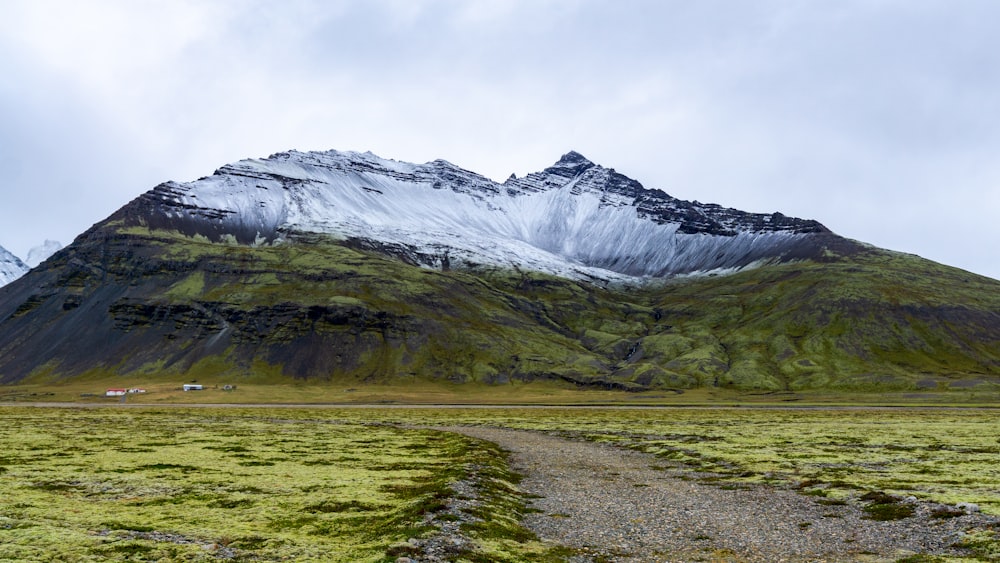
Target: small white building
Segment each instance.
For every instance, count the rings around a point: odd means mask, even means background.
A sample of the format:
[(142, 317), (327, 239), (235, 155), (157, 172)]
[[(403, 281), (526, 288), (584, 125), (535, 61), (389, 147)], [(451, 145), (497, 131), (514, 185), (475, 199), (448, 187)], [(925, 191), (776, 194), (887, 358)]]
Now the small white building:
[(183, 390), (186, 391), (196, 391), (203, 390), (203, 385), (199, 384), (183, 384)]
[(112, 389), (107, 389), (106, 394), (107, 397), (116, 396), (121, 396), (125, 395), (128, 391), (122, 388), (114, 388)]
[(127, 392), (130, 394), (145, 393), (146, 393), (146, 389), (142, 388), (129, 388)]

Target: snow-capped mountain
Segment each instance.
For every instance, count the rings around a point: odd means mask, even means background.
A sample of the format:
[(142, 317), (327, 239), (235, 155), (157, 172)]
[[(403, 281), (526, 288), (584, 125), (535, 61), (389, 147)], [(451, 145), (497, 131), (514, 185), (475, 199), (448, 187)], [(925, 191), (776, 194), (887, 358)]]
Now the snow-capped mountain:
[(576, 279), (608, 281), (667, 277), (682, 274), (731, 271), (762, 263), (815, 256), (831, 233), (818, 222), (786, 217), (781, 214), (751, 214), (714, 205), (679, 200), (594, 163), (572, 151), (544, 171), (499, 183), (441, 160), (418, 165), (381, 158), (370, 153), (290, 151), (224, 166), (212, 175), (189, 183), (164, 182), (118, 213), (127, 223), (166, 228), (254, 245), (319, 232), (359, 246), (394, 254), (414, 263), (437, 268), (494, 266), (538, 271)]
[(43, 244), (36, 246), (29, 250), (25, 262), (31, 269), (37, 266), (62, 248), (62, 243), (52, 240), (45, 240)]
[[(0, 385), (32, 378), (119, 377), (268, 381), (311, 380), (352, 388), (366, 383), (408, 385), (415, 381), (560, 382), (579, 388), (639, 390), (711, 387), (791, 392), (801, 389), (884, 390), (1000, 389), (1000, 282), (909, 256), (842, 239), (814, 221), (745, 212), (675, 199), (570, 152), (546, 170), (499, 183), (442, 161), (410, 165), (364, 153), (287, 153), (225, 166), (211, 176), (187, 183), (165, 183), (137, 198), (16, 281), (0, 289)], [(710, 279), (689, 274), (743, 270)], [(684, 275), (667, 283), (634, 283)]]
[(0, 245), (0, 286), (5, 285), (19, 278), (30, 269), (19, 259)]

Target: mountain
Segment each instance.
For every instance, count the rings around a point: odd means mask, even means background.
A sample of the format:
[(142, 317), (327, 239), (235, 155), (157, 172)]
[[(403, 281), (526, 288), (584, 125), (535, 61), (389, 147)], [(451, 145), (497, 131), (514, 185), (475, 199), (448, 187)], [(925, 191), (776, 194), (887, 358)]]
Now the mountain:
[(0, 286), (5, 285), (21, 277), (31, 268), (36, 266), (63, 247), (57, 241), (46, 240), (44, 244), (33, 248), (30, 250), (26, 261), (22, 261), (14, 255), (2, 247), (0, 247)]
[(331, 152), (319, 153), (280, 153), (263, 160), (247, 160), (221, 168), (213, 176), (184, 184), (170, 182), (160, 185), (112, 217), (128, 226), (143, 226), (247, 244), (266, 244), (303, 234), (326, 234), (354, 245), (391, 254), (420, 266), (474, 268), (485, 266), (531, 270), (573, 279), (608, 282), (700, 272), (735, 270), (753, 264), (816, 256), (827, 244), (848, 244), (818, 223), (774, 214), (753, 214), (675, 199), (660, 191), (647, 190), (637, 182), (570, 152), (545, 171), (500, 184), (441, 160), (421, 165), (385, 160), (371, 154)]
[(26, 258), (25, 263), (31, 268), (36, 267), (63, 247), (60, 242), (51, 240), (45, 240), (43, 244), (30, 249)]
[(0, 245), (0, 286), (6, 285), (22, 276), (29, 268), (19, 259)]
[(632, 390), (710, 386), (765, 390), (994, 388), (1000, 385), (1000, 282), (911, 256), (880, 250), (836, 235), (817, 222), (772, 214), (756, 214), (672, 198), (571, 152), (543, 171), (498, 183), (440, 160), (424, 164), (401, 163), (366, 153), (290, 152), (224, 166), (208, 177), (186, 183), (167, 182), (138, 197), (17, 282), (0, 289), (0, 381), (47, 380), (79, 376), (208, 377), (269, 381), (291, 378), (356, 383), (400, 383), (422, 378), (502, 384), (514, 381), (559, 380), (582, 386)]

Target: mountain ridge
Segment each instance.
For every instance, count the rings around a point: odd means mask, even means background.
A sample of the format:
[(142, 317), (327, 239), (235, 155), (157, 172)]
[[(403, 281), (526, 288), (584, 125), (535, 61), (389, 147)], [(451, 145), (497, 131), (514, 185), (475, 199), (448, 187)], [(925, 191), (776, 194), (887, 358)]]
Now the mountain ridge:
[(826, 244), (850, 245), (817, 222), (786, 217), (781, 214), (751, 214), (710, 204), (697, 204), (673, 198), (570, 152), (546, 170), (498, 183), (439, 159), (422, 165), (387, 160), (368, 153), (330, 151), (303, 153), (291, 151), (226, 165), (209, 177), (186, 183), (167, 182), (154, 188), (112, 217), (128, 225), (172, 229), (218, 241), (227, 236), (246, 244), (272, 242), (300, 234), (329, 234), (339, 238), (382, 242), (408, 249), (412, 260), (426, 259), (425, 265), (523, 267), (535, 271), (598, 282), (628, 281), (740, 269), (757, 263), (820, 256)]
[[(498, 183), (441, 160), (419, 165), (389, 161), (367, 153), (278, 153), (270, 159), (240, 161), (192, 183), (164, 183), (136, 198), (20, 280), (0, 289), (0, 382), (57, 381), (79, 377), (173, 378), (223, 377), (238, 381), (310, 380), (348, 385), (426, 380), (504, 385), (516, 382), (555, 381), (578, 387), (629, 390), (721, 387), (767, 391), (822, 390), (933, 390), (1000, 389), (1000, 282), (915, 257), (886, 251), (840, 237), (816, 222), (676, 200), (570, 152), (545, 171)], [(508, 247), (494, 240), (497, 232), (520, 235)], [(502, 260), (476, 261), (496, 249)]]
[(16, 256), (1, 246), (0, 247), (0, 286), (6, 285), (19, 278), (29, 270), (28, 266)]

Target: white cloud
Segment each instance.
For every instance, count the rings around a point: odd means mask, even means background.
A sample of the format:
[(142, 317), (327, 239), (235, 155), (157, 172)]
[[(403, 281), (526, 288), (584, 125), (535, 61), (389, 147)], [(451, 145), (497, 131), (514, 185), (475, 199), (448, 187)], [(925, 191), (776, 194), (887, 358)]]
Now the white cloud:
[[(443, 158), (498, 179), (544, 168), (570, 148), (678, 197), (816, 218), (847, 235), (1000, 277), (997, 230), (987, 215), (998, 206), (1000, 130), (1000, 46), (992, 30), (1000, 5), (969, 0), (957, 4), (929, 1), (806, 3), (774, 0), (751, 3), (624, 0), (620, 2), (495, 0), (229, 2), (225, 1), (67, 2), (7, 1), (0, 27), (0, 114), (5, 152), (0, 159), (0, 244), (22, 253), (47, 237), (66, 240), (160, 180), (197, 178), (230, 161), (292, 148), (372, 150), (387, 157), (420, 161)], [(26, 220), (18, 207), (40, 196), (54, 203), (44, 216)], [(972, 251), (968, 238), (994, 243)], [(944, 217), (963, 218), (934, 231)]]

